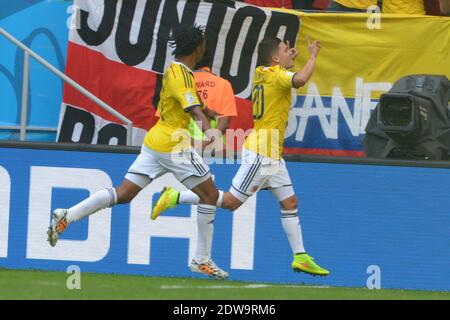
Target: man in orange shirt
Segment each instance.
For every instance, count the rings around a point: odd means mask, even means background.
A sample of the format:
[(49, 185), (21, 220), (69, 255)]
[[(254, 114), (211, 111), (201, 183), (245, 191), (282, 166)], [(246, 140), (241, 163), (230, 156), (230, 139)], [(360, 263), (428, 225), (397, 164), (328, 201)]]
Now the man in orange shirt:
[[(231, 118), (237, 116), (237, 111), (234, 93), (230, 82), (212, 73), (211, 69), (212, 63), (212, 58), (209, 52), (206, 51), (201, 61), (196, 66), (194, 73), (194, 77), (198, 94), (203, 103), (208, 107), (208, 114), (210, 110), (218, 116), (211, 121), (211, 128), (219, 129), (224, 136), (230, 124)], [(203, 140), (203, 132), (196, 124), (192, 118), (189, 127), (189, 132), (190, 136), (197, 140)]]

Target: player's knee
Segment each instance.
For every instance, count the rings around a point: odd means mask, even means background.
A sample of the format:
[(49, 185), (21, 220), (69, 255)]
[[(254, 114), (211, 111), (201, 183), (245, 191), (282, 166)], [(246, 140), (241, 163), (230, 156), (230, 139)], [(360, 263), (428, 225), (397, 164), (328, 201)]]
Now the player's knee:
[(281, 209), (284, 210), (296, 210), (298, 207), (298, 200), (296, 196), (294, 195), (280, 202)]
[(120, 187), (116, 188), (117, 199), (117, 203), (120, 204), (126, 204), (130, 202), (135, 198), (139, 191), (128, 188), (122, 187), (124, 186), (118, 186)]
[(218, 198), (219, 197), (219, 193), (217, 189), (215, 189), (201, 195), (200, 198), (200, 203), (212, 205), (216, 206)]
[(237, 201), (232, 203), (231, 203), (228, 208), (228, 209), (232, 211), (236, 211), (241, 205), (243, 203), (241, 203)]
[(117, 195), (118, 200), (118, 204), (125, 204), (129, 203), (134, 199), (135, 195), (124, 193), (118, 193)]
[(242, 202), (236, 198), (230, 193), (225, 193), (222, 203), (222, 208), (224, 208), (233, 211), (237, 210), (242, 204)]

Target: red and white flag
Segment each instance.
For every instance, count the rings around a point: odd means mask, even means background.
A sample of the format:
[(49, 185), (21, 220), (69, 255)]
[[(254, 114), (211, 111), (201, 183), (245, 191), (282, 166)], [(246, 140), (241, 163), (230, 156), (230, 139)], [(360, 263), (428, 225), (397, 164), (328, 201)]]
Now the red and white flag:
[[(230, 81), (232, 85), (237, 99), (238, 115), (232, 122), (231, 128), (241, 128), (245, 130), (253, 126), (250, 97), (252, 76), (257, 62), (257, 43), (266, 36), (278, 36), (295, 44), (300, 26), (299, 16), (287, 13), (274, 11), (228, 0), (201, 1), (187, 0), (109, 0), (99, 1), (75, 0), (74, 28), (70, 30), (66, 74), (133, 122), (133, 145), (141, 145), (146, 132), (158, 121), (155, 113), (161, 87), (162, 75), (165, 69), (173, 60), (172, 51), (168, 44), (168, 38), (174, 28), (196, 24), (204, 26), (208, 45), (214, 58), (213, 72)], [(58, 142), (75, 142), (95, 144), (126, 144), (126, 126), (119, 120), (69, 86), (65, 85), (57, 138)]]

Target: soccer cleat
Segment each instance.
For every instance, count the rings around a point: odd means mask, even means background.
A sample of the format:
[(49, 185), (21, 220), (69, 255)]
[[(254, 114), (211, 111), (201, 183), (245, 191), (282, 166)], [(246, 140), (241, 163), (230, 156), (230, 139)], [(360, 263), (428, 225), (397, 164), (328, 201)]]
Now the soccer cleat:
[(154, 220), (158, 218), (163, 212), (169, 209), (173, 208), (177, 205), (178, 199), (180, 193), (178, 191), (171, 187), (164, 187), (158, 199), (152, 209), (151, 215), (151, 219)]
[(67, 228), (68, 224), (66, 217), (67, 213), (67, 209), (55, 209), (52, 215), (52, 219), (51, 224), (47, 232), (48, 237), (48, 241), (53, 248), (56, 244), (58, 240), (61, 233)]
[(192, 272), (201, 273), (207, 275), (212, 278), (217, 279), (223, 280), (228, 278), (229, 274), (225, 271), (221, 269), (215, 264), (211, 258), (205, 263), (199, 263), (193, 259), (190, 264), (190, 268)]
[(315, 263), (314, 259), (304, 252), (303, 254), (300, 254), (294, 255), (294, 259), (292, 263), (292, 267), (293, 271), (298, 272), (302, 272), (310, 274), (314, 276), (318, 275), (319, 276), (327, 276), (331, 273), (329, 271), (321, 267), (316, 263)]

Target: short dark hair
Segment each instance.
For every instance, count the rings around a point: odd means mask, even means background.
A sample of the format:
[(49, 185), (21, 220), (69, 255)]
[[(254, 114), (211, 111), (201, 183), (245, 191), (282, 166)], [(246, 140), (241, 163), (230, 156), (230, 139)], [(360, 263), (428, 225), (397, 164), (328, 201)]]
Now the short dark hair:
[(196, 49), (204, 40), (204, 27), (195, 25), (191, 27), (181, 27), (173, 31), (169, 38), (169, 47), (175, 48), (171, 53), (176, 57), (183, 56), (187, 56), (193, 53)]
[(266, 37), (259, 43), (258, 48), (258, 65), (266, 65), (270, 63), (272, 58), (272, 57), (278, 49), (279, 45), (282, 42), (280, 38), (275, 37)]
[(211, 69), (212, 67), (213, 58), (209, 49), (206, 49), (203, 56), (201, 60), (196, 64), (195, 69), (199, 69), (203, 67), (207, 67)]

